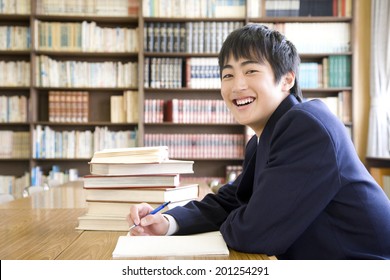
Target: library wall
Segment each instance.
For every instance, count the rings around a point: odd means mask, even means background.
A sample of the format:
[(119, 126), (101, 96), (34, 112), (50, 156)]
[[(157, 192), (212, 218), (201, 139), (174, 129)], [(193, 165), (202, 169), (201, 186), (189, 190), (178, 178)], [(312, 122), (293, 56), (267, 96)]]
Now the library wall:
[[(1, 11), (0, 30), (10, 30), (5, 45), (0, 42), (0, 69), (4, 74), (0, 80), (0, 103), (8, 107), (0, 112), (1, 134), (19, 147), (16, 155), (14, 149), (11, 145), (0, 151), (1, 176), (22, 177), (22, 184), (42, 184), (36, 174), (46, 175), (54, 169), (68, 170), (78, 168), (80, 177), (89, 173), (88, 162), (95, 150), (127, 146), (170, 145), (174, 158), (195, 160), (195, 176), (226, 179), (226, 170), (241, 166), (245, 144), (251, 132), (233, 120), (222, 104), (219, 87), (218, 51), (224, 39), (231, 30), (251, 22), (266, 24), (281, 31), (297, 45), (302, 58), (303, 95), (307, 98), (321, 98), (331, 107), (344, 123), (356, 145), (360, 157), (364, 159), (366, 139), (367, 106), (369, 67), (361, 67), (369, 62), (366, 34), (369, 23), (363, 24), (369, 10), (366, 1), (337, 0), (338, 6), (330, 8), (332, 0), (322, 1), (325, 6), (316, 10), (301, 9), (295, 5), (286, 8), (274, 6), (281, 1), (236, 0), (232, 1), (175, 1), (179, 4), (174, 6), (167, 0), (156, 1), (116, 0), (107, 6), (107, 1), (95, 0), (95, 6), (87, 6), (88, 1), (25, 1), (25, 5), (14, 6), (15, 1), (5, 0)], [(308, 44), (296, 29), (308, 32), (320, 27), (323, 35), (328, 28), (335, 28), (329, 34), (346, 41), (335, 49), (307, 49)], [(341, 75), (335, 75), (334, 71), (342, 71)], [(335, 76), (347, 79), (334, 80)], [(336, 65), (345, 65), (342, 70)]]

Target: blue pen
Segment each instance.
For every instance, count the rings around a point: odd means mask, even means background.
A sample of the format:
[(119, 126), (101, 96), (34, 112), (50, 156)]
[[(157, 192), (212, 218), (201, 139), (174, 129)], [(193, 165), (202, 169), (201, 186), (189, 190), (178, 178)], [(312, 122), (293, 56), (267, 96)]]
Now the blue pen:
[[(167, 206), (170, 202), (171, 204), (171, 201), (167, 201), (169, 202), (166, 202), (156, 208), (149, 213), (148, 215), (153, 215), (157, 213)], [(133, 228), (137, 226), (136, 224), (132, 224), (134, 225), (130, 226), (129, 231)]]

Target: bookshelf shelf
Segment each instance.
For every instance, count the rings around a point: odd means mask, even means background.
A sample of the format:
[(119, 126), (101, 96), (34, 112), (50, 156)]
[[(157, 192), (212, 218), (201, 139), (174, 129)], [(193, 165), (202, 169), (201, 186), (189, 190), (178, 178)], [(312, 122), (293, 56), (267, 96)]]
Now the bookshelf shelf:
[(194, 157), (184, 158), (178, 157), (174, 159), (183, 160), (190, 160), (197, 161), (210, 162), (227, 161), (235, 161), (239, 162), (245, 159), (243, 157), (235, 158), (224, 157), (212, 158), (208, 158)]
[(190, 93), (203, 94), (216, 93), (220, 94), (220, 89), (202, 89), (192, 88), (188, 88), (182, 87), (184, 88), (144, 88), (144, 92), (147, 93), (163, 93), (161, 94), (168, 93), (166, 94), (173, 93)]
[(97, 122), (91, 121), (86, 123), (74, 122), (67, 122), (69, 123), (63, 122), (54, 122), (41, 121), (37, 122), (34, 122), (33, 125), (38, 125), (56, 127), (70, 127), (89, 128), (93, 128), (96, 126), (101, 126), (120, 127), (118, 128), (132, 126), (134, 127), (138, 125), (138, 123), (121, 123), (103, 122)]
[(19, 127), (21, 128), (23, 127), (27, 127), (31, 124), (27, 122), (0, 122), (0, 125), (4, 127), (15, 127), (15, 129)]
[(76, 91), (86, 91), (101, 92), (105, 92), (110, 91), (119, 92), (127, 90), (138, 90), (138, 88), (130, 87), (50, 87), (34, 86), (33, 88), (39, 91), (46, 91), (50, 90), (63, 91), (71, 90)]
[(351, 91), (352, 89), (352, 87), (343, 87), (341, 88), (302, 88), (303, 93), (304, 92), (308, 92), (325, 93), (333, 94), (331, 93), (337, 93), (341, 91)]
[(304, 53), (300, 54), (300, 56), (302, 60), (309, 59), (322, 58), (327, 57), (331, 55), (335, 56), (352, 55), (352, 52), (338, 52), (336, 53), (314, 53), (310, 54), (308, 53)]
[(34, 19), (45, 21), (56, 21), (69, 22), (92, 21), (101, 23), (118, 24), (138, 24), (138, 22), (139, 18), (135, 16), (98, 16), (92, 15), (68, 14), (54, 15), (36, 14)]
[(366, 157), (366, 161), (368, 166), (369, 171), (374, 178), (377, 182), (385, 191), (389, 196), (390, 194), (390, 193), (387, 193), (389, 189), (388, 188), (385, 177), (386, 177), (390, 176), (390, 158), (382, 158)]
[(243, 22), (247, 19), (243, 18), (237, 18), (225, 17), (227, 18), (221, 17), (216, 18), (204, 17), (206, 18), (200, 17), (202, 18), (196, 17), (191, 18), (175, 17), (170, 18), (164, 17), (145, 17), (143, 18), (144, 22), (202, 22), (200, 21), (207, 22), (215, 22), (236, 21), (241, 21)]
[[(355, 24), (353, 16), (261, 17), (251, 16), (249, 4), (252, 0), (242, 1), (248, 6), (241, 10), (247, 10), (244, 16), (234, 17), (235, 13), (220, 14), (214, 17), (196, 16), (190, 11), (186, 12), (190, 17), (152, 16), (143, 13), (143, 5), (153, 2), (140, 0), (137, 15), (110, 15), (83, 13), (65, 13), (45, 14), (43, 6), (52, 11), (62, 0), (32, 0), (31, 5), (31, 12), (22, 15), (10, 14), (0, 14), (0, 26), (21, 26), (30, 28), (30, 48), (21, 50), (4, 49), (0, 50), (0, 61), (26, 61), (30, 63), (30, 83), (26, 86), (16, 86), (0, 85), (0, 94), (9, 97), (16, 95), (28, 98), (28, 118), (26, 122), (2, 123), (0, 130), (11, 130), (15, 132), (29, 132), (31, 141), (37, 127), (48, 127), (56, 132), (75, 131), (79, 132), (94, 131), (98, 127), (104, 127), (113, 133), (124, 131), (137, 131), (136, 140), (137, 145), (142, 146), (146, 144), (149, 135), (158, 134), (166, 134), (169, 139), (169, 134), (236, 134), (245, 137), (242, 146), (243, 151), (247, 135), (245, 126), (234, 123), (195, 123), (151, 122), (145, 119), (145, 102), (151, 100), (166, 102), (172, 99), (187, 100), (222, 101), (219, 87), (193, 88), (187, 87), (186, 64), (193, 59), (202, 59), (217, 60), (219, 47), (194, 49), (178, 49), (167, 51), (153, 51), (149, 48), (147, 27), (152, 23), (155, 27), (159, 24), (181, 26), (192, 25), (184, 39), (194, 36), (190, 29), (195, 25), (213, 25), (222, 26), (230, 25), (229, 28), (236, 28), (252, 22), (257, 23), (285, 24), (296, 23), (309, 24), (313, 23), (330, 24), (344, 23), (351, 26)], [(38, 46), (37, 40), (40, 34), (39, 24), (44, 23), (49, 25), (58, 23), (73, 24), (80, 24), (83, 22), (94, 23), (101, 28), (114, 29), (118, 27), (126, 29), (137, 29), (138, 48), (132, 51), (115, 51), (111, 48), (107, 51), (86, 51), (66, 49), (52, 49)], [(136, 71), (130, 75), (137, 75), (136, 84), (125, 86), (100, 87), (94, 84), (90, 86), (64, 86), (60, 83), (56, 86), (48, 86), (56, 83), (44, 83), (38, 79), (45, 69), (39, 68), (41, 57), (47, 57), (57, 63), (70, 62), (101, 63), (106, 62), (137, 63)], [(88, 92), (88, 122), (75, 122), (49, 121), (49, 94), (54, 91), (67, 93), (77, 91)], [(21, 175), (37, 166), (41, 166), (44, 173), (48, 172), (53, 164), (66, 168), (79, 168), (79, 175), (89, 174), (88, 158), (79, 159), (75, 158), (70, 159), (60, 158), (40, 159), (32, 156), (34, 144), (30, 143), (31, 157), (26, 159), (0, 159), (0, 170), (4, 170), (1, 175)], [(145, 79), (150, 73), (145, 73), (153, 58), (169, 60), (179, 59), (182, 66), (181, 73), (182, 82), (180, 88), (159, 88), (146, 86)], [(132, 103), (139, 113), (138, 120), (129, 122), (111, 122), (111, 97), (123, 95), (125, 91), (138, 91), (138, 100)], [(243, 157), (233, 158), (223, 156), (219, 158), (191, 158), (197, 161), (195, 166), (196, 176), (225, 177), (225, 166), (230, 165), (241, 165)], [(327, 51), (301, 52), (302, 62), (314, 62), (320, 65), (323, 60), (333, 56), (342, 57), (353, 57), (354, 51), (351, 31), (351, 50), (336, 52)], [(333, 87), (303, 88), (304, 96), (325, 98), (338, 96), (340, 92), (353, 92), (352, 86), (337, 86)], [(228, 30), (216, 29), (219, 37), (218, 43), (228, 34)], [(344, 122), (349, 129), (353, 130), (353, 120)], [(122, 1), (132, 3), (138, 0)], [(199, 1), (190, 1), (197, 5)], [(76, 5), (80, 9), (84, 8)]]
[(309, 16), (307, 17), (301, 16), (297, 17), (266, 17), (248, 18), (249, 23), (250, 22), (262, 22), (281, 23), (279, 22), (286, 23), (297, 23), (302, 22), (313, 23), (320, 22), (324, 23), (337, 22), (350, 22), (352, 21), (352, 17), (344, 17), (322, 16)]
[(19, 56), (29, 58), (31, 51), (29, 50), (14, 50), (10, 49), (12, 50), (0, 50), (0, 56)]
[(30, 15), (28, 14), (23, 15), (21, 14), (14, 14), (0, 13), (1, 21), (9, 23), (7, 22), (29, 23), (30, 19)]
[(222, 126), (226, 126), (226, 127), (230, 126), (234, 127), (238, 127), (242, 128), (243, 127), (241, 124), (235, 123), (176, 123), (168, 122), (165, 122), (161, 123), (146, 123), (143, 125), (151, 127), (152, 126), (163, 126), (161, 127), (170, 126), (190, 126), (194, 127), (198, 126), (205, 127)]
[(90, 160), (90, 158), (34, 158), (34, 161), (39, 162), (54, 162), (52, 161), (61, 162), (68, 162), (72, 163), (73, 162), (83, 162), (83, 163), (87, 161), (88, 163)]
[(218, 53), (190, 53), (172, 52), (167, 53), (157, 52), (145, 52), (144, 55), (146, 57), (185, 57), (183, 58), (190, 57), (218, 57)]
[(0, 156), (0, 161), (3, 162), (18, 162), (23, 161), (21, 162), (28, 161), (30, 160), (30, 158), (1, 158)]
[(369, 165), (370, 166), (375, 167), (379, 167), (390, 168), (390, 158), (379, 158), (367, 157), (366, 159)]
[(53, 57), (65, 57), (78, 58), (76, 59), (83, 58), (98, 58), (102, 59), (111, 58), (137, 58), (139, 53), (133, 52), (128, 53), (124, 52), (97, 52), (87, 51), (83, 52), (71, 51), (55, 51), (41, 50), (37, 50), (33, 52), (37, 55), (45, 55)]
[(22, 86), (1, 86), (0, 84), (0, 91), (27, 91), (31, 88), (30, 87)]

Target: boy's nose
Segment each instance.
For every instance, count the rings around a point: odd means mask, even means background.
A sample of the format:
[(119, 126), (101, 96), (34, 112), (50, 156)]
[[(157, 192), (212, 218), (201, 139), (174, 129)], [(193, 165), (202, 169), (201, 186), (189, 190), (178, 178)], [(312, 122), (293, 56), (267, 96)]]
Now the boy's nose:
[(233, 86), (232, 91), (235, 92), (239, 92), (243, 90), (247, 89), (247, 84), (246, 79), (242, 76), (244, 75), (236, 75), (233, 81)]

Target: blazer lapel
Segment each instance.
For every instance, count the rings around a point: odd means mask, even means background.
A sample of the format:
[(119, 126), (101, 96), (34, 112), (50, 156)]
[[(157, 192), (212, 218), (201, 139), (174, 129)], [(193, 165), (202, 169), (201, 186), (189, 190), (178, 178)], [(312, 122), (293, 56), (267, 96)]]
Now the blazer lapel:
[[(299, 103), (293, 95), (289, 95), (278, 107), (269, 119), (259, 140), (259, 144), (256, 139), (252, 138), (248, 144), (245, 156), (244, 168), (241, 181), (238, 186), (237, 193), (237, 198), (241, 203), (246, 204), (252, 196), (255, 179), (259, 177), (266, 166), (268, 161), (270, 149), (270, 144), (275, 126), (279, 119), (295, 105)], [(250, 157), (249, 161), (245, 160)]]

